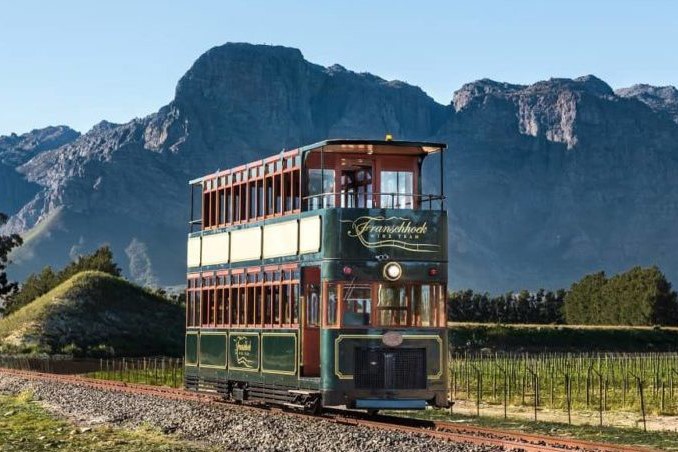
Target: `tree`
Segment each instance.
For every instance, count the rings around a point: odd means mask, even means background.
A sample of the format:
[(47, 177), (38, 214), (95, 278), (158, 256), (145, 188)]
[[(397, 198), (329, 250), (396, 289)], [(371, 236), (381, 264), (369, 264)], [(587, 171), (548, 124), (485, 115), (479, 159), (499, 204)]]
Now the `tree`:
[(671, 290), (671, 285), (657, 267), (642, 268), (635, 267), (627, 271), (607, 279), (603, 272), (587, 275), (573, 285), (565, 298), (565, 317), (568, 324), (646, 325), (674, 325), (678, 323), (678, 304), (676, 292)]
[[(4, 305), (7, 298), (16, 292), (17, 288), (17, 282), (9, 282), (6, 272), (6, 268), (9, 262), (8, 256), (12, 249), (19, 246), (23, 243), (22, 238), (17, 234), (13, 234), (5, 236), (0, 235), (0, 312), (4, 312)], [(0, 226), (4, 225), (7, 222), (8, 218), (4, 213), (0, 213)]]
[(607, 282), (604, 271), (584, 276), (581, 280), (573, 284), (565, 297), (564, 304), (564, 313), (566, 324), (603, 324), (601, 312), (605, 304), (602, 298), (602, 292), (603, 288)]

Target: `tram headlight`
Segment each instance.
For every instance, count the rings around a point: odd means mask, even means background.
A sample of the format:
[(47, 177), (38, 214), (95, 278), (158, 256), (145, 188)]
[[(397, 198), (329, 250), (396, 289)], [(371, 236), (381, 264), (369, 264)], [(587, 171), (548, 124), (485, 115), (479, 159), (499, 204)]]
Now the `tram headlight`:
[(383, 277), (391, 281), (395, 281), (399, 279), (402, 275), (402, 267), (396, 262), (389, 262), (384, 266), (383, 273)]

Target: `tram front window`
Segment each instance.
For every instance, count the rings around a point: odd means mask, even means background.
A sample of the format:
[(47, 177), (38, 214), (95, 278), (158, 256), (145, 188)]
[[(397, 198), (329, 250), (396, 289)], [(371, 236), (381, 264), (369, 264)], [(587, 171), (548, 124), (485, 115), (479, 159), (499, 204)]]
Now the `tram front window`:
[(377, 307), (380, 325), (407, 325), (407, 310), (406, 286), (392, 286), (380, 284), (377, 291), (378, 295)]
[(414, 207), (413, 202), (413, 173), (408, 171), (381, 171), (381, 208), (406, 209), (411, 209)]
[(445, 286), (440, 284), (388, 284), (375, 283), (371, 284), (343, 284), (342, 325), (347, 326), (358, 326), (441, 327), (445, 326)]
[(327, 169), (323, 170), (319, 169), (308, 169), (308, 183), (307, 192), (309, 197), (307, 201), (307, 210), (313, 210), (323, 208), (332, 208), (335, 204), (335, 171)]
[(370, 325), (371, 309), (371, 285), (367, 284), (356, 284), (344, 286), (344, 301), (343, 324), (349, 326), (355, 326)]

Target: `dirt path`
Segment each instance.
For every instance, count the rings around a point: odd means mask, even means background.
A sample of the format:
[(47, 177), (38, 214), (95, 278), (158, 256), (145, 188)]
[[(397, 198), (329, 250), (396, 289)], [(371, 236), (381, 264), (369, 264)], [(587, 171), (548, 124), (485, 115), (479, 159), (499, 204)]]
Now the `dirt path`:
[[(614, 411), (615, 412), (603, 412), (603, 426), (630, 427), (643, 428), (642, 416), (638, 413)], [(668, 416), (646, 415), (647, 430), (659, 430), (678, 431), (678, 416)], [(573, 410), (571, 414), (573, 424), (584, 425), (598, 425), (600, 421), (599, 412), (591, 411)], [(537, 419), (541, 421), (567, 423), (568, 419), (567, 412), (562, 410), (556, 410), (545, 408), (538, 408)], [(509, 406), (507, 412), (509, 418), (530, 421), (534, 420), (534, 407), (522, 406)], [(453, 408), (453, 413), (475, 416), (477, 411), (475, 403), (463, 400), (457, 400)], [(480, 408), (480, 416), (503, 417), (504, 413), (503, 405), (492, 405), (481, 403)]]

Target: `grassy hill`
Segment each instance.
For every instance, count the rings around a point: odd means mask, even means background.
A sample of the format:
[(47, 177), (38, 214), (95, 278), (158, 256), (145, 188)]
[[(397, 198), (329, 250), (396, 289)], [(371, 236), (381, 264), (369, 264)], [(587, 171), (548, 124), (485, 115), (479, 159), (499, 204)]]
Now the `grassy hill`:
[(451, 349), (457, 353), (482, 351), (499, 352), (668, 352), (678, 350), (678, 327), (654, 327), (575, 325), (523, 325), (513, 324), (509, 325), (448, 322)]
[(110, 355), (122, 356), (161, 355), (181, 356), (183, 349), (184, 317), (183, 309), (122, 279), (102, 272), (86, 271), (74, 276), (49, 292), (5, 318), (0, 319), (0, 353), (42, 353), (55, 354), (62, 353), (93, 356)]

